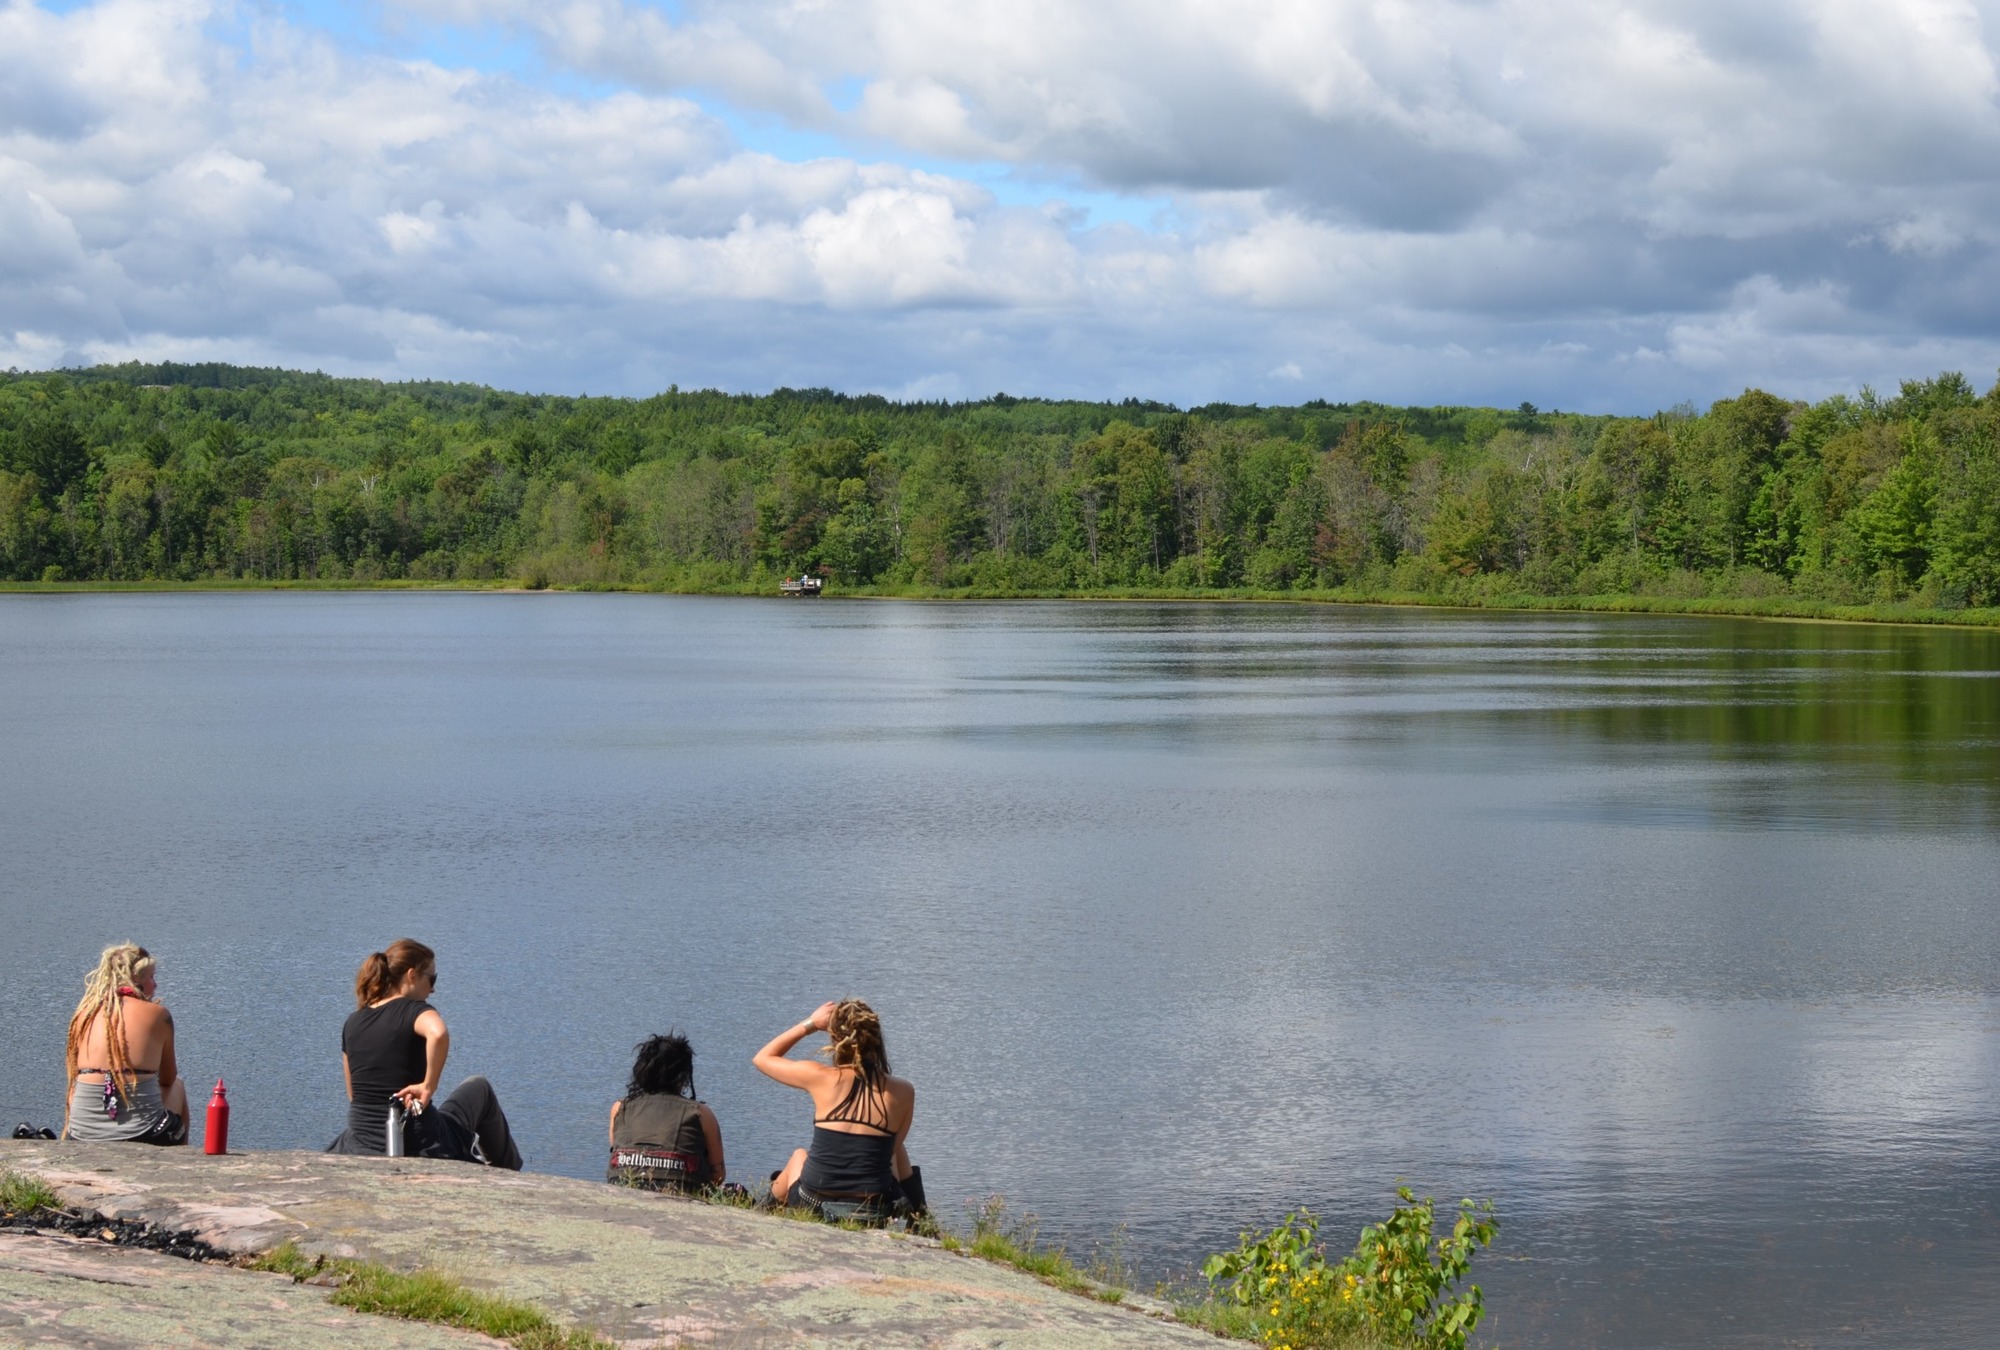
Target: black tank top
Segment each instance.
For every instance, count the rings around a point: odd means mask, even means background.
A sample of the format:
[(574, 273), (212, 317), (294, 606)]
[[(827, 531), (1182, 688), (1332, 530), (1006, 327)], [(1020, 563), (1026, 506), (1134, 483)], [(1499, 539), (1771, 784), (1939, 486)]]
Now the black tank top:
[[(857, 1081), (851, 1084), (849, 1093), (826, 1117), (816, 1120), (808, 1155), (799, 1181), (818, 1198), (834, 1198), (895, 1195), (897, 1188), (893, 1167), (895, 1139), (889, 1128), (887, 1094), (864, 1092)], [(828, 1123), (853, 1124), (866, 1127), (867, 1132), (848, 1132), (824, 1128)]]
[[(698, 1101), (676, 1094), (656, 1093), (624, 1099), (615, 1122), (607, 1180), (637, 1185), (700, 1185), (709, 1181), (711, 1166)], [(689, 1160), (684, 1172), (673, 1166), (650, 1165), (641, 1160), (647, 1150), (677, 1154)]]
[(386, 1154), (386, 1115), (391, 1093), (424, 1080), (426, 1068), (425, 1040), (413, 1030), (415, 1021), (433, 1007), (423, 1000), (397, 997), (379, 1006), (359, 1008), (344, 1022), (341, 1047), (346, 1057), (352, 1092), (349, 1115), (349, 1139), (363, 1152)]
[(856, 1198), (868, 1196), (894, 1196), (897, 1188), (893, 1170), (894, 1136), (841, 1132), (816, 1125), (800, 1181), (817, 1198)]

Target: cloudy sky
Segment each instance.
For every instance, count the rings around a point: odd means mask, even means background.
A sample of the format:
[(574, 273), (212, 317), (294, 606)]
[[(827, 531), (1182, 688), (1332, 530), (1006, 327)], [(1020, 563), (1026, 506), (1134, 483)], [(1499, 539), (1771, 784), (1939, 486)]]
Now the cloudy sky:
[(1803, 398), (1961, 368), (1983, 389), (2000, 365), (2000, 0), (263, 0), (0, 0), (0, 368), (138, 359), (214, 359), (577, 393), (820, 385), (913, 398), (1029, 394), (1261, 402), (1368, 398), (1641, 412), (1761, 386)]

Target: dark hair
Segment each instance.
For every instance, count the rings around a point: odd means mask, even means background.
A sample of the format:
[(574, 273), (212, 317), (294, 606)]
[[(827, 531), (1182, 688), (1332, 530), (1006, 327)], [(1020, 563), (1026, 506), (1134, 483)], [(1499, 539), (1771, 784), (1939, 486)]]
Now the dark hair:
[(635, 1046), (635, 1058), (626, 1094), (627, 1099), (656, 1094), (677, 1095), (691, 1098), (695, 1096), (692, 1074), (693, 1052), (686, 1038), (677, 1032), (651, 1036)]
[(375, 952), (365, 959), (358, 972), (355, 984), (357, 1006), (362, 1007), (393, 996), (400, 990), (407, 973), (435, 966), (435, 953), (428, 946), (410, 939), (398, 939), (382, 951)]

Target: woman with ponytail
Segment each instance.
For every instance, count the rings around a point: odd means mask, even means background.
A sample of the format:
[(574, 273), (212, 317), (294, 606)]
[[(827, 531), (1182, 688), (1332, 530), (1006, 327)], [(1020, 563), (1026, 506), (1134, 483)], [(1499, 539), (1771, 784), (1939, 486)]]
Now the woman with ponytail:
[(156, 963), (144, 948), (128, 942), (104, 949), (96, 968), (85, 976), (85, 991), (69, 1024), (66, 1041), (66, 1075), (70, 1088), (63, 1137), (83, 1141), (127, 1141), (166, 1145), (186, 1144), (188, 1136), (186, 1091), (175, 1061), (173, 1016), (154, 1000)]
[[(892, 1075), (879, 1017), (865, 1001), (850, 999), (822, 1004), (807, 1020), (781, 1033), (754, 1056), (752, 1065), (775, 1081), (808, 1092), (813, 1102), (815, 1119), (810, 1149), (796, 1149), (784, 1168), (772, 1177), (772, 1199), (776, 1204), (826, 1211), (829, 1205), (858, 1218), (885, 1218), (899, 1206), (913, 1213), (924, 1209), (921, 1176), (909, 1161), (904, 1143), (913, 1120), (915, 1092), (910, 1082)], [(788, 1058), (789, 1052), (809, 1035), (827, 1032), (830, 1064)]]
[(427, 1001), (437, 988), (436, 953), (422, 943), (402, 938), (364, 959), (355, 981), (356, 1010), (342, 1026), (342, 1060), (349, 1101), (349, 1124), (326, 1150), (333, 1153), (382, 1155), (388, 1152), (388, 1113), (392, 1100), (408, 1113), (400, 1152), (475, 1161), (520, 1171), (522, 1160), (491, 1084), (479, 1075), (464, 1080), (449, 1096), (435, 1101), (451, 1039), (441, 1014)]

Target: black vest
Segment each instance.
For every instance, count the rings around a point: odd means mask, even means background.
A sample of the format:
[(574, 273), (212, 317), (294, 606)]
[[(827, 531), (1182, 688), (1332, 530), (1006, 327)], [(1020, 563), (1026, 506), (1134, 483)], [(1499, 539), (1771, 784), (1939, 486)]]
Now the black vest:
[(697, 1101), (674, 1094), (648, 1094), (624, 1100), (615, 1123), (606, 1180), (647, 1189), (694, 1189), (710, 1181), (711, 1166)]

